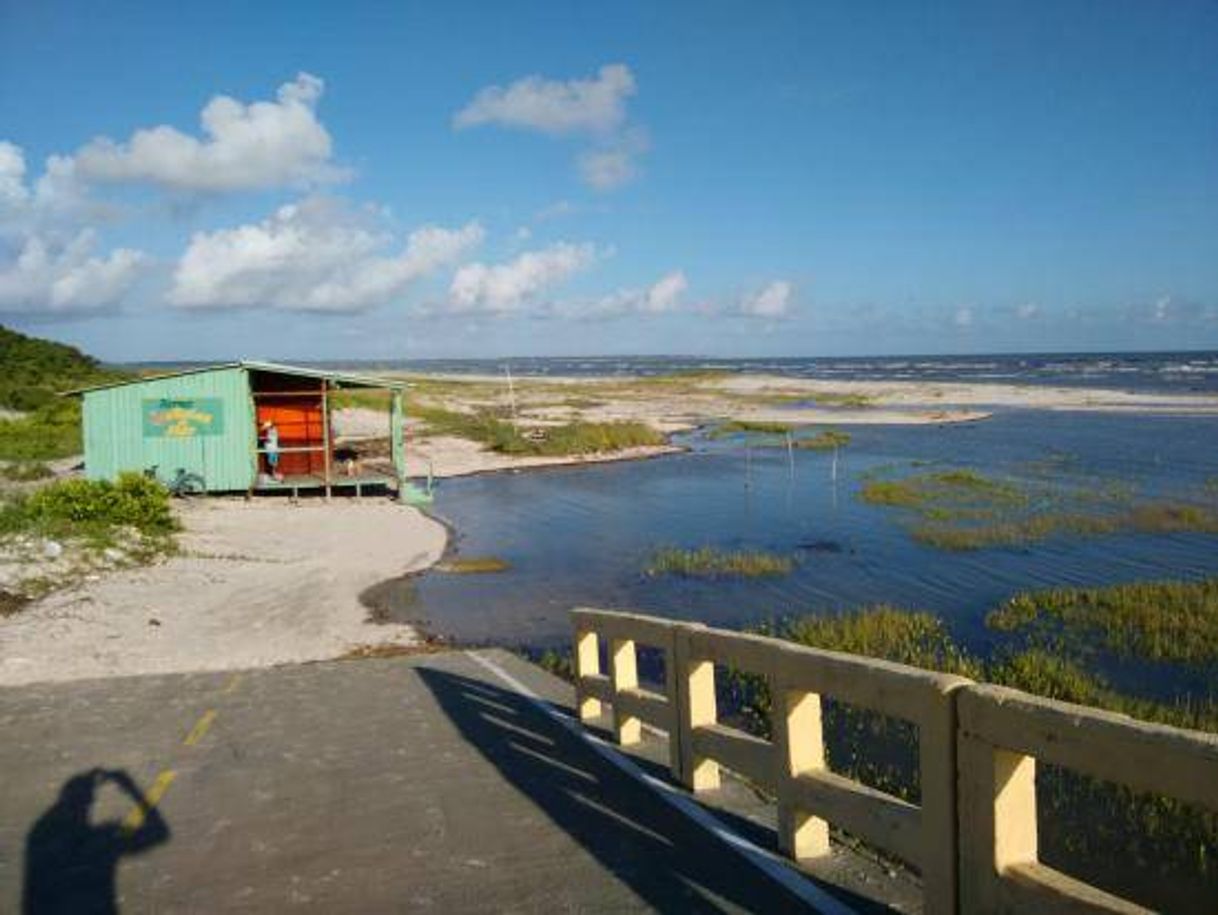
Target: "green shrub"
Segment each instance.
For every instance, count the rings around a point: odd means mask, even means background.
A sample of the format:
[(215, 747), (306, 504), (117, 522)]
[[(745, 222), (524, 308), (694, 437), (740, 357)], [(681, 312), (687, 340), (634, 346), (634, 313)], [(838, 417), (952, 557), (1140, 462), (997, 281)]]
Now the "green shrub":
[(121, 474), (117, 482), (74, 479), (51, 484), (37, 491), (26, 500), (21, 509), (31, 523), (71, 533), (75, 530), (95, 532), (115, 527), (130, 526), (147, 535), (167, 534), (177, 529), (177, 523), (170, 508), (168, 491), (158, 482), (135, 473)]

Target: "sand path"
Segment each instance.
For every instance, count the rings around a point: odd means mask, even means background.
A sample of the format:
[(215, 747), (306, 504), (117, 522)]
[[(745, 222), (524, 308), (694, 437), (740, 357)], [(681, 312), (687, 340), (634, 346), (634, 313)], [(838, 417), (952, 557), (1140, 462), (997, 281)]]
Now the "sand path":
[(358, 595), (372, 584), (432, 565), (442, 555), (447, 535), (443, 526), (413, 509), (382, 500), (289, 503), (285, 500), (214, 499), (189, 502), (183, 510), (182, 554), (158, 565), (120, 572), (40, 600), (13, 617), (0, 620), (0, 685), (134, 674), (234, 669), (334, 658), (359, 645), (418, 642), (418, 634), (410, 625), (370, 625)]

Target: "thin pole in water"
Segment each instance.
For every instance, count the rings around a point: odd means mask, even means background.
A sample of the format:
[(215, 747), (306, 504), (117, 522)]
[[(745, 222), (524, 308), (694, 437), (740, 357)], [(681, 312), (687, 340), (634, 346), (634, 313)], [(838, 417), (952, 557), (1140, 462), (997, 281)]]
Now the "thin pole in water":
[(790, 475), (793, 481), (795, 474), (794, 452), (793, 443), (793, 436), (791, 432), (787, 431), (786, 435)]
[(517, 425), (517, 412), (513, 381), (510, 369), (510, 365), (505, 365), (504, 368), (506, 374), (509, 393), (509, 399), (513, 425)]

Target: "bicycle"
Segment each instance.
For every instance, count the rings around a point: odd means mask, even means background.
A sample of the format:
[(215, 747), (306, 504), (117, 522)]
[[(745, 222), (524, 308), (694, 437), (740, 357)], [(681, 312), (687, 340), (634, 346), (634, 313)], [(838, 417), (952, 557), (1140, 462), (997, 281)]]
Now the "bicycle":
[[(184, 498), (206, 492), (206, 484), (204, 479), (200, 474), (189, 472), (184, 468), (179, 467), (171, 480), (163, 483), (173, 497)], [(159, 465), (153, 465), (144, 471), (144, 475), (149, 479), (160, 480), (157, 472)]]

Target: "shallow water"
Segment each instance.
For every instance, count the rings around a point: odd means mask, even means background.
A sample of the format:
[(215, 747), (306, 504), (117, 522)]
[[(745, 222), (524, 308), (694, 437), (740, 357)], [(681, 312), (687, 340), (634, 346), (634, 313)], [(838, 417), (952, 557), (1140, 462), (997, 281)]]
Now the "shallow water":
[[(965, 425), (853, 428), (853, 441), (840, 452), (835, 483), (832, 452), (796, 451), (791, 460), (785, 448), (748, 447), (744, 437), (715, 441), (693, 436), (690, 453), (646, 461), (493, 475), (445, 481), (437, 493), (435, 511), (454, 525), (461, 555), (494, 555), (510, 561), (510, 572), (490, 575), (425, 574), (404, 586), (391, 615), (420, 622), (434, 633), (463, 642), (539, 646), (563, 644), (569, 637), (568, 611), (577, 605), (630, 609), (736, 627), (772, 617), (880, 602), (938, 612), (965, 643), (984, 650), (988, 638), (982, 622), (986, 611), (1019, 590), (1060, 585), (1095, 585), (1150, 578), (1192, 578), (1218, 574), (1218, 536), (1198, 534), (1126, 534), (1094, 538), (1063, 537), (1024, 547), (953, 553), (916, 544), (903, 527), (900, 512), (859, 502), (860, 477), (869, 470), (918, 464), (973, 467), (989, 472), (1067, 480), (1121, 479), (1148, 496), (1195, 490), (1218, 473), (1218, 422), (1211, 418), (1150, 417), (1011, 411), (984, 422)], [(642, 572), (657, 545), (760, 549), (795, 555), (798, 565), (789, 577), (747, 580), (650, 577)]]

